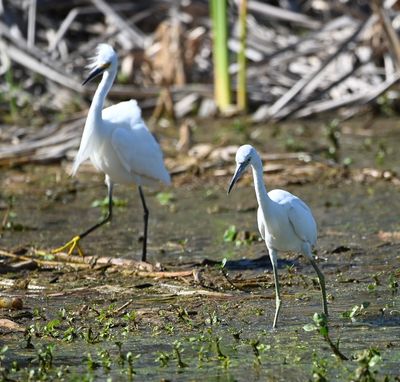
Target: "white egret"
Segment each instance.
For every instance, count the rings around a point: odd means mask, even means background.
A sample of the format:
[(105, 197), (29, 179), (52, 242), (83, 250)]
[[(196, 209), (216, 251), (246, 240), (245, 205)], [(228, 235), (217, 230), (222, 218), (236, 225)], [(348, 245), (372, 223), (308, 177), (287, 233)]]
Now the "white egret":
[(250, 145), (243, 145), (238, 150), (236, 154), (236, 170), (229, 185), (228, 195), (249, 164), (252, 169), (256, 196), (259, 206), (257, 214), (258, 226), (261, 235), (266, 244), (272, 264), (275, 283), (276, 299), (276, 309), (273, 324), (274, 329), (277, 323), (281, 305), (280, 291), (277, 267), (277, 255), (279, 251), (288, 251), (299, 252), (305, 255), (311, 263), (317, 274), (322, 294), (322, 302), (324, 313), (328, 315), (325, 284), (324, 277), (317, 265), (312, 254), (312, 246), (315, 245), (317, 237), (317, 227), (314, 218), (310, 209), (301, 199), (286, 191), (278, 189), (273, 190), (267, 193), (263, 180), (263, 169), (261, 160), (256, 150)]
[(104, 101), (113, 83), (117, 73), (118, 59), (116, 54), (112, 47), (106, 44), (100, 44), (97, 48), (96, 55), (89, 66), (91, 70), (83, 85), (84, 85), (102, 73), (102, 78), (93, 98), (87, 117), (78, 153), (75, 159), (72, 171), (72, 176), (76, 173), (81, 163), (89, 158), (94, 166), (105, 174), (105, 182), (108, 188), (108, 214), (103, 220), (75, 237), (63, 246), (54, 250), (54, 254), (69, 248), (70, 255), (76, 247), (79, 254), (84, 255), (79, 246), (79, 240), (112, 219), (112, 193), (114, 183), (137, 185), (144, 211), (144, 232), (142, 252), (142, 261), (146, 261), (148, 221), (149, 212), (144, 197), (142, 186), (153, 185), (160, 181), (167, 185), (171, 184), (170, 177), (163, 163), (163, 154), (158, 144), (141, 117), (141, 111), (135, 100), (131, 100), (119, 103), (103, 109)]

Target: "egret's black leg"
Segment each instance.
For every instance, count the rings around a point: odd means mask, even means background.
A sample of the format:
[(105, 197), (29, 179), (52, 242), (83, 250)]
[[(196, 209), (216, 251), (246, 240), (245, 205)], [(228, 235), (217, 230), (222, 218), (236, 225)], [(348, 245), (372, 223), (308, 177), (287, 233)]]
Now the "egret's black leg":
[(143, 192), (141, 186), (138, 186), (138, 188), (140, 196), (142, 203), (144, 214), (143, 216), (144, 220), (144, 227), (143, 242), (142, 257), (142, 261), (145, 262), (146, 261), (147, 249), (147, 241), (148, 223), (149, 211), (146, 204)]
[(108, 189), (108, 212), (105, 218), (100, 222), (91, 227), (85, 231), (81, 234), (74, 237), (71, 240), (61, 247), (54, 249), (51, 253), (58, 253), (63, 251), (69, 248), (68, 255), (72, 254), (75, 248), (76, 248), (79, 255), (84, 256), (84, 254), (79, 245), (79, 241), (90, 233), (104, 224), (111, 220), (112, 216), (112, 197), (113, 185), (108, 177), (106, 177), (106, 182)]
[(112, 214), (113, 204), (112, 200), (113, 184), (111, 183), (107, 183), (108, 189), (108, 212), (104, 219), (98, 223), (94, 225), (78, 236), (82, 238), (86, 236), (90, 233), (106, 223), (112, 219)]

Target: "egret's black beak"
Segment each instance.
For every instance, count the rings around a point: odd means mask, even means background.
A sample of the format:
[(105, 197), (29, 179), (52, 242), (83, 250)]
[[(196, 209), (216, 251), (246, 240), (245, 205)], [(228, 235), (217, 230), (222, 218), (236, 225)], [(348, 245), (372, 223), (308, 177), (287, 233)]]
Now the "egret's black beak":
[(244, 162), (237, 166), (236, 170), (232, 178), (228, 188), (227, 194), (229, 194), (231, 190), (242, 174), (246, 168), (248, 163)]
[(86, 84), (96, 77), (104, 72), (110, 65), (109, 63), (102, 65), (95, 68), (90, 72), (87, 78), (83, 81), (82, 86)]

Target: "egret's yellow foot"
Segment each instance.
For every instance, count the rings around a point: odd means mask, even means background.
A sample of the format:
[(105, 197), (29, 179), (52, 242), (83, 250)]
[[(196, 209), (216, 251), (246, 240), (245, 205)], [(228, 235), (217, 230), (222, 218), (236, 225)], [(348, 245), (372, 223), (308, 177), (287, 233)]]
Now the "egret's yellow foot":
[(74, 238), (61, 247), (52, 250), (52, 253), (55, 254), (66, 250), (69, 246), (68, 255), (71, 255), (75, 249), (76, 249), (79, 255), (83, 257), (84, 255), (83, 251), (82, 250), (79, 245), (79, 240), (82, 238), (79, 236), (75, 236)]

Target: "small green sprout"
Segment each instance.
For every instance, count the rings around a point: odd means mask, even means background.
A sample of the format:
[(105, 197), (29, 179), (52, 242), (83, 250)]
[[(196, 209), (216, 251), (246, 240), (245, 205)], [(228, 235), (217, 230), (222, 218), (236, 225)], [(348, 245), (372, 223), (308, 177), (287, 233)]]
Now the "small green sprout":
[(182, 361), (182, 354), (184, 350), (181, 345), (181, 342), (177, 340), (173, 342), (174, 349), (174, 353), (176, 361), (177, 359), (177, 364), (179, 368), (184, 368), (188, 367), (188, 365)]
[(225, 230), (223, 237), (224, 242), (234, 242), (238, 233), (235, 225), (230, 225), (227, 230)]
[(351, 380), (353, 381), (361, 382), (366, 381), (376, 381), (375, 373), (377, 373), (376, 366), (383, 361), (382, 360), (380, 353), (377, 349), (373, 348), (361, 351), (356, 354), (356, 360), (360, 366), (356, 369), (354, 379)]
[(324, 313), (315, 313), (313, 317), (313, 323), (307, 324), (302, 328), (306, 331), (319, 331), (319, 332), (330, 347), (332, 351), (339, 359), (344, 360), (349, 360), (344, 354), (340, 352), (339, 347), (339, 340), (335, 345), (329, 335), (329, 331), (327, 317)]
[(161, 192), (156, 194), (156, 197), (159, 203), (163, 206), (170, 205), (175, 199), (175, 197), (173, 193), (169, 192)]
[[(94, 208), (98, 208), (105, 209), (107, 212), (108, 210), (109, 199), (108, 196), (103, 199), (97, 199), (92, 202), (91, 207)], [(126, 207), (128, 203), (127, 199), (122, 199), (114, 197), (113, 196), (112, 203), (114, 207)]]
[(157, 355), (156, 361), (158, 361), (160, 363), (161, 367), (166, 367), (168, 364), (170, 360), (170, 355), (168, 353), (161, 351), (162, 352), (158, 352), (158, 357)]
[(397, 293), (399, 285), (397, 281), (396, 277), (394, 273), (390, 273), (388, 280), (388, 286), (391, 291), (392, 295), (394, 295)]
[(349, 318), (353, 322), (357, 321), (357, 317), (359, 317), (363, 315), (370, 304), (368, 301), (366, 301), (359, 305), (355, 305), (351, 310), (341, 313), (341, 317), (344, 318)]

